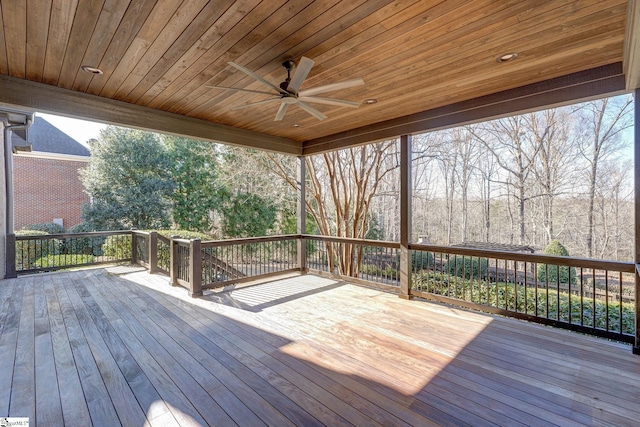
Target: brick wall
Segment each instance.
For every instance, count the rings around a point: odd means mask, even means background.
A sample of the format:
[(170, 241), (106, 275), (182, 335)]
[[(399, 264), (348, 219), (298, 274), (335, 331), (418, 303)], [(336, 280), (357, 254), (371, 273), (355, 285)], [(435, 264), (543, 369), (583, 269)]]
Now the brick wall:
[(66, 229), (81, 222), (81, 206), (90, 200), (79, 179), (78, 170), (86, 166), (88, 162), (82, 161), (44, 158), (21, 156), (13, 156), (14, 194), (14, 227), (16, 231), (27, 225), (37, 223), (52, 223), (54, 218), (62, 218)]

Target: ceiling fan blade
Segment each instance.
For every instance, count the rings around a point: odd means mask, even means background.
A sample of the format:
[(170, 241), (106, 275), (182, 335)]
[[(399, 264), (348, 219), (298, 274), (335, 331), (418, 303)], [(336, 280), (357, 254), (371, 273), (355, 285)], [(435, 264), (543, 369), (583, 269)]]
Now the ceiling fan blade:
[(288, 108), (289, 105), (290, 104), (282, 102), (280, 106), (276, 115), (274, 119), (274, 121), (281, 121), (284, 117)]
[(310, 59), (303, 56), (300, 60), (297, 66), (294, 74), (288, 86), (288, 90), (292, 92), (297, 93), (300, 87), (308, 75), (314, 65), (314, 61)]
[(323, 120), (327, 118), (327, 116), (326, 116), (316, 109), (302, 101), (298, 100), (297, 105), (301, 106), (300, 107), (319, 120)]
[(315, 103), (331, 105), (342, 106), (355, 108), (359, 107), (361, 103), (352, 101), (321, 97), (309, 96), (299, 96), (298, 100), (310, 103)]
[(245, 89), (241, 88), (237, 88), (223, 87), (219, 86), (205, 85), (205, 87), (216, 89), (220, 89), (224, 90), (235, 91), (247, 92), (252, 93), (269, 95), (273, 96), (274, 94), (271, 92), (258, 91)]
[(240, 65), (233, 62), (228, 62), (229, 65), (231, 65), (251, 77), (275, 90), (279, 93), (284, 94), (289, 93), (285, 91), (279, 87), (269, 82), (261, 77), (250, 70)]
[(299, 92), (298, 95), (306, 97), (326, 92), (339, 90), (357, 86), (365, 85), (363, 78), (357, 78), (340, 82), (329, 84), (308, 89)]
[(231, 109), (232, 110), (237, 110), (255, 106), (264, 104), (269, 103), (274, 101), (278, 101), (282, 98), (276, 97), (278, 98), (272, 98), (264, 100), (238, 106)]

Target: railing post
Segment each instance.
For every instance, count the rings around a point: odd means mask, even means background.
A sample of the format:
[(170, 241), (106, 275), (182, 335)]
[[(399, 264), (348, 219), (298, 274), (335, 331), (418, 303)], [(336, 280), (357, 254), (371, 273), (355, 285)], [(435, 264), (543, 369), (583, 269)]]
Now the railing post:
[(149, 274), (154, 274), (158, 272), (158, 234), (155, 230), (149, 233), (148, 242), (149, 269)]
[(131, 260), (132, 264), (137, 264), (137, 237), (135, 232), (137, 229), (133, 227), (131, 229)]
[(302, 236), (297, 239), (297, 261), (301, 274), (308, 274), (307, 258), (306, 241)]
[(5, 273), (5, 278), (13, 278), (17, 277), (16, 266), (16, 236), (14, 233), (6, 234), (6, 249), (5, 254), (6, 258)]
[(202, 287), (202, 270), (201, 239), (194, 239), (190, 241), (190, 249), (189, 256), (190, 254), (189, 271), (189, 296), (194, 297), (203, 296)]
[(411, 273), (411, 254), (409, 248), (409, 243), (411, 239), (411, 233), (412, 229), (411, 225), (412, 215), (411, 203), (412, 199), (411, 194), (412, 183), (411, 166), (412, 161), (411, 154), (411, 135), (402, 135), (400, 142), (401, 153), (400, 160), (400, 285), (399, 296), (404, 299), (411, 299), (412, 278)]
[[(297, 235), (304, 235), (306, 231), (306, 166), (304, 157), (300, 156), (297, 159), (297, 184), (298, 188), (297, 201)], [(302, 274), (306, 274), (308, 270), (306, 256), (306, 240), (302, 237), (297, 238), (297, 258), (298, 266)]]
[(636, 264), (635, 285), (635, 343), (632, 349), (633, 354), (640, 355), (640, 292), (640, 264)]
[(172, 286), (178, 286), (177, 278), (179, 266), (178, 246), (174, 239), (178, 239), (181, 237), (176, 235), (171, 237), (169, 247), (170, 245), (170, 282)]

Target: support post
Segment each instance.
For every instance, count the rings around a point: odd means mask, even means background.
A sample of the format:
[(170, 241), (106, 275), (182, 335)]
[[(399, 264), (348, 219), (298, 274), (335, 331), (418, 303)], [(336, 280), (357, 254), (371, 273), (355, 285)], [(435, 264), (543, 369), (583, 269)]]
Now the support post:
[(409, 248), (412, 227), (411, 223), (412, 219), (412, 210), (411, 206), (412, 198), (412, 176), (411, 172), (412, 156), (411, 135), (402, 135), (400, 141), (400, 289), (399, 294), (400, 298), (407, 299), (411, 298), (412, 277), (411, 276), (411, 254)]
[(174, 239), (179, 239), (181, 236), (173, 235), (170, 240), (170, 282), (172, 286), (178, 286), (177, 278), (179, 267), (178, 246)]
[[(14, 221), (14, 206), (13, 183), (13, 165), (12, 144), (11, 137), (12, 133), (10, 129), (3, 126), (4, 167), (5, 189), (4, 201), (5, 205), (5, 231), (4, 248), (6, 264), (5, 267), (5, 278), (13, 278), (17, 277), (15, 263), (15, 244)], [(10, 235), (13, 235), (13, 244), (11, 244)], [(14, 260), (12, 262), (10, 258), (12, 251)]]
[(635, 282), (635, 342), (632, 350), (634, 354), (640, 355), (640, 273), (639, 269), (640, 261), (640, 89), (636, 89), (634, 95), (634, 124), (635, 122), (634, 131), (634, 215), (635, 219), (634, 228), (634, 261), (636, 265)]
[(5, 271), (5, 278), (17, 278), (16, 265), (16, 235), (13, 233), (6, 235), (6, 247), (5, 258), (6, 262)]
[(134, 228), (131, 228), (131, 260), (132, 264), (136, 264), (138, 263), (137, 254), (137, 237), (135, 231), (138, 229)]
[[(305, 158), (299, 155), (297, 158), (297, 215), (297, 235), (303, 235), (306, 233), (306, 169)], [(306, 242), (304, 238), (299, 238), (297, 242), (297, 258), (298, 266), (302, 274), (306, 274), (308, 270), (306, 260)]]
[(190, 240), (190, 249), (189, 256), (190, 254), (189, 271), (189, 295), (192, 297), (198, 297), (203, 295), (202, 288), (202, 266), (201, 243), (201, 239)]
[(158, 272), (158, 234), (155, 230), (149, 233), (148, 242), (149, 248), (148, 246), (149, 266), (149, 274), (154, 274)]

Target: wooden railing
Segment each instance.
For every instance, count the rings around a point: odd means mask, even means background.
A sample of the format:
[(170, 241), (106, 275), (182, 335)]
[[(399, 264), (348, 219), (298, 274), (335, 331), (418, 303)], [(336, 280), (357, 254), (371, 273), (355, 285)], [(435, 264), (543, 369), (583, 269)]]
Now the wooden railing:
[[(16, 275), (57, 270), (75, 267), (127, 261), (132, 259), (131, 246), (131, 231), (110, 231), (108, 232), (74, 233), (38, 235), (12, 235), (11, 240), (15, 239), (15, 252), (7, 252), (7, 267), (13, 267)], [(107, 239), (110, 243), (105, 246)], [(11, 268), (7, 268), (8, 273)]]
[(150, 271), (168, 274), (173, 285), (185, 286), (193, 297), (201, 295), (203, 290), (254, 280), (288, 272), (300, 271), (297, 261), (297, 242), (300, 236), (295, 235), (209, 241), (203, 242), (199, 239), (188, 240), (175, 236), (170, 239), (155, 233), (147, 233), (132, 231), (134, 236), (149, 235), (143, 239), (138, 238), (139, 244), (149, 244), (149, 250), (137, 250), (136, 254), (149, 254), (148, 259), (134, 259), (138, 264), (146, 266)]
[(280, 236), (225, 240), (202, 242), (201, 248), (202, 254), (202, 278), (203, 288), (214, 288), (233, 283), (239, 283), (293, 271), (301, 271), (297, 261), (297, 243), (299, 236), (295, 235), (284, 235)]
[(399, 254), (400, 244), (393, 242), (312, 235), (304, 235), (307, 253), (306, 260), (306, 269), (322, 274), (341, 275), (347, 277), (353, 281), (363, 282), (396, 291), (400, 283), (399, 266), (400, 258)]
[[(639, 273), (633, 263), (522, 253), (430, 245), (409, 244), (409, 297), (418, 297), (556, 326), (630, 343), (634, 342), (638, 328), (635, 324), (637, 315), (635, 277)], [(363, 282), (397, 292), (401, 286), (399, 243), (304, 235), (307, 245), (307, 268), (320, 273), (338, 275), (352, 282)]]
[[(401, 293), (401, 262), (409, 263), (407, 276), (409, 297), (418, 297), (571, 329), (626, 342), (633, 342), (637, 334), (637, 284), (640, 280), (640, 267), (633, 263), (432, 245), (408, 244), (408, 259), (400, 260), (400, 243), (311, 235), (293, 235), (210, 241), (189, 240), (174, 236), (170, 238), (152, 232), (126, 231), (16, 237), (16, 271), (20, 274), (86, 265), (129, 260), (146, 267), (150, 272), (169, 274), (172, 284), (186, 287), (192, 296), (201, 296), (204, 290), (267, 277), (288, 272), (314, 272)], [(110, 246), (120, 253), (102, 253), (102, 245), (106, 238), (119, 239)], [(64, 252), (81, 247), (94, 258), (84, 258)], [(305, 248), (304, 254), (299, 254), (300, 248)]]
[(627, 342), (633, 342), (635, 337), (635, 267), (633, 263), (555, 256), (428, 245), (411, 244), (412, 260), (411, 295), (570, 329)]

